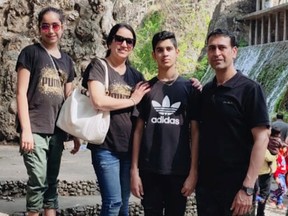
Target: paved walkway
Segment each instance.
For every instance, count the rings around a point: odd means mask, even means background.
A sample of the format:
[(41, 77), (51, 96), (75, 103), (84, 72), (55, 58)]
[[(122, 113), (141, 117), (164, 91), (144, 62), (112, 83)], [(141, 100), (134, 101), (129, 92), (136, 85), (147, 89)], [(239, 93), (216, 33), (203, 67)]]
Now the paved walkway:
[[(90, 155), (90, 151), (85, 148), (85, 146), (82, 146), (79, 152), (75, 155), (70, 154), (71, 144), (67, 144), (67, 149), (64, 150), (63, 154), (59, 179), (64, 180), (71, 182), (83, 180), (95, 180), (95, 174), (91, 162)], [(14, 181), (21, 180), (27, 180), (27, 176), (26, 171), (22, 158), (19, 153), (17, 146), (8, 146), (0, 145), (0, 163), (1, 167), (0, 182), (10, 180)], [(59, 198), (60, 208), (63, 209), (75, 207), (79, 206), (92, 205), (99, 204), (101, 201), (100, 196), (93, 196), (62, 197)], [(0, 216), (2, 216), (16, 212), (25, 212), (25, 198), (19, 198), (12, 201), (8, 201), (0, 198)], [(268, 206), (266, 212), (266, 216), (284, 216), (285, 212)], [(139, 202), (138, 198), (132, 197), (130, 201)], [(288, 203), (287, 197), (286, 201), (287, 205)]]

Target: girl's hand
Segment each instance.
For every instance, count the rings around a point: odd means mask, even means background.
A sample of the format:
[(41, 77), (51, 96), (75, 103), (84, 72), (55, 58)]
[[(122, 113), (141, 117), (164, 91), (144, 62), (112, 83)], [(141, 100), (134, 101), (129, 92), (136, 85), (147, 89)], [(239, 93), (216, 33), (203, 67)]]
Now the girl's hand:
[(34, 141), (33, 136), (31, 131), (29, 131), (23, 130), (21, 134), (21, 136), (20, 147), (22, 151), (30, 153), (31, 152), (34, 150)]

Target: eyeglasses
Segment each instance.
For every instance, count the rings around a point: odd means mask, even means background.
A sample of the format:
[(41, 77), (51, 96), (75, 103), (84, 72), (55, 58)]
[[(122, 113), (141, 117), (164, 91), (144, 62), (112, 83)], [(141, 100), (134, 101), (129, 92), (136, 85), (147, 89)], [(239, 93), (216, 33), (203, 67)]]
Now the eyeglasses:
[(52, 27), (52, 28), (54, 32), (58, 32), (60, 30), (61, 26), (61, 24), (57, 23), (47, 24), (49, 23), (42, 23), (40, 28), (42, 28), (40, 29), (44, 32), (49, 32), (50, 28)]
[(131, 47), (135, 45), (134, 44), (135, 40), (131, 38), (127, 38), (117, 35), (116, 36), (115, 34), (114, 39), (117, 44), (122, 44), (125, 40), (127, 44), (127, 46)]

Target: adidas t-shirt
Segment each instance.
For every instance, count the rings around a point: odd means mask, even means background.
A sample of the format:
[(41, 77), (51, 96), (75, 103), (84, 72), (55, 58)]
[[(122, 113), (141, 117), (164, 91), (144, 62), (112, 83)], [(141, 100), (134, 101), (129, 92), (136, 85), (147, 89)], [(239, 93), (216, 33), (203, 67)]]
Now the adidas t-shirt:
[(140, 117), (145, 121), (145, 127), (143, 133), (139, 157), (139, 169), (149, 171), (160, 174), (175, 174), (186, 175), (189, 173), (191, 160), (190, 149), (190, 130), (189, 126), (191, 120), (198, 120), (198, 109), (199, 91), (192, 87), (191, 82), (179, 76), (174, 83), (166, 84), (160, 81), (156, 77), (149, 81), (151, 85), (151, 91), (144, 96), (139, 106)]

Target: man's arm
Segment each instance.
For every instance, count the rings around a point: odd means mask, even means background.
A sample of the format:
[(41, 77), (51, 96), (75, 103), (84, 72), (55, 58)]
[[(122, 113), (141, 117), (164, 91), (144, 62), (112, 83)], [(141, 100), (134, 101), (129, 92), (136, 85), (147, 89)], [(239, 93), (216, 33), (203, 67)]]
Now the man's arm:
[(263, 164), (264, 158), (265, 158), (265, 154), (269, 140), (269, 130), (268, 128), (263, 126), (264, 127), (257, 127), (252, 129), (253, 139), (254, 137), (254, 143), (251, 154), (250, 158), (250, 162), (247, 174), (245, 179), (244, 180), (243, 185), (247, 187), (254, 187), (257, 177), (258, 179), (258, 174), (260, 169)]
[[(255, 183), (258, 176), (259, 171), (263, 163), (265, 156), (265, 151), (266, 151), (269, 139), (269, 133), (270, 133), (268, 128), (264, 126), (260, 127), (256, 127), (252, 129), (253, 139), (254, 139), (254, 143), (251, 154), (250, 159), (249, 167), (245, 178), (243, 182), (243, 185), (250, 188), (254, 188)], [(243, 215), (247, 213), (251, 210), (252, 204), (252, 196), (248, 196), (243, 190), (239, 190), (235, 197), (231, 208), (233, 210), (233, 215)]]
[(187, 197), (188, 196), (194, 191), (198, 178), (198, 159), (199, 139), (199, 131), (198, 122), (196, 121), (191, 121), (191, 149), (191, 160), (190, 171), (188, 176), (184, 183), (182, 188), (181, 191), (182, 194)]

